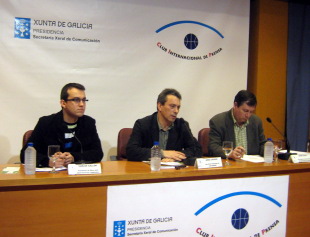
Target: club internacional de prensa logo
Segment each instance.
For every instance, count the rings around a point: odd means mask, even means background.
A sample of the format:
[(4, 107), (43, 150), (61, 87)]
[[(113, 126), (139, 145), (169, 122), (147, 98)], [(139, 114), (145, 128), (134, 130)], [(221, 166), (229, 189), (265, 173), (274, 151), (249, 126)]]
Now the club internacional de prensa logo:
[[(249, 191), (239, 191), (241, 192), (237, 192), (229, 193), (225, 195), (219, 197), (211, 201), (210, 201), (194, 213), (195, 216), (197, 216), (208, 209), (210, 207), (226, 199), (233, 198), (231, 197), (246, 196), (252, 196), (261, 198), (270, 202), (274, 204), (276, 207), (281, 208), (282, 204), (273, 198), (265, 194), (257, 192)], [(231, 215), (231, 224), (234, 229), (238, 231), (240, 231), (246, 227), (250, 220), (250, 215), (248, 211), (244, 208), (237, 208)], [(263, 235), (270, 231), (274, 228), (279, 224), (279, 220), (275, 220), (266, 227), (260, 230), (262, 235)], [(204, 228), (199, 227), (195, 230), (197, 234), (203, 236), (214, 237), (215, 235), (207, 232)], [(253, 236), (258, 237), (260, 236), (260, 234), (257, 230)], [(253, 221), (255, 222), (255, 217), (253, 217)], [(257, 201), (254, 205), (258, 205)], [(239, 234), (241, 235), (241, 231)]]
[[(154, 31), (158, 34), (168, 29), (178, 25), (186, 24), (186, 31), (190, 31), (190, 26), (198, 26), (204, 28), (210, 32), (205, 32), (201, 30), (197, 31), (197, 28), (195, 33), (190, 32), (184, 33), (183, 41), (183, 45), (186, 52), (176, 52), (168, 47), (168, 46), (163, 43), (158, 41), (156, 46), (166, 53), (173, 56), (181, 59), (190, 60), (203, 60), (214, 56), (221, 52), (222, 48), (218, 46), (212, 49), (208, 52), (197, 52), (195, 55), (195, 50), (197, 51), (199, 45), (206, 45), (207, 40), (201, 38), (207, 34), (205, 33), (212, 33), (212, 41), (215, 42), (215, 45), (219, 43), (219, 39), (224, 39), (223, 35), (220, 31), (209, 25), (196, 21), (184, 20), (186, 21), (178, 21), (172, 22), (163, 26)], [(182, 28), (178, 28), (178, 31), (181, 31)], [(210, 34), (209, 35), (210, 38)]]
[(25, 39), (30, 39), (31, 33), (30, 35), (31, 25), (31, 19), (29, 18), (25, 18), (15, 17), (14, 35), (14, 38)]

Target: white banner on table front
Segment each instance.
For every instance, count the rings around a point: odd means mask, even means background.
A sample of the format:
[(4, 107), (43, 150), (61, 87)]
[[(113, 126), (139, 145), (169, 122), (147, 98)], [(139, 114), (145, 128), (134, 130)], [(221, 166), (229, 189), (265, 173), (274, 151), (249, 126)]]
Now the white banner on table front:
[(187, 237), (196, 236), (237, 237), (272, 236), (278, 237), (286, 235), (286, 219), (289, 176), (276, 176), (272, 177), (246, 178), (177, 182), (115, 186), (108, 186), (108, 198), (106, 232), (106, 236), (120, 237), (129, 236), (168, 236)]

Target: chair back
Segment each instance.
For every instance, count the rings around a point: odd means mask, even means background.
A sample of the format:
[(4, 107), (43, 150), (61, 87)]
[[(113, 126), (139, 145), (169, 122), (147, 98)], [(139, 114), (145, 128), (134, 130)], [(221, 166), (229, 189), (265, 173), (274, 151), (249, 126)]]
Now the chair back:
[(210, 128), (204, 128), (200, 130), (198, 134), (198, 141), (202, 148), (202, 152), (203, 156), (208, 156), (208, 152), (209, 136)]
[(25, 132), (23, 136), (22, 143), (22, 147), (24, 147), (27, 143), (33, 131), (34, 130), (29, 130)]
[(132, 132), (132, 128), (123, 128), (119, 131), (118, 135), (117, 146), (117, 160), (126, 160), (127, 158), (126, 151), (126, 147)]

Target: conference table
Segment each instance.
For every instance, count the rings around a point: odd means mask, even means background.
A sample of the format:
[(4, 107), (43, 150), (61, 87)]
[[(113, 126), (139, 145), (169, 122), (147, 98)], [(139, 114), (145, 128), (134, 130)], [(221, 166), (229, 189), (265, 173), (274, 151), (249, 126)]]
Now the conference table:
[[(278, 163), (254, 163), (243, 161), (231, 161), (231, 166), (216, 168), (200, 169), (190, 166), (183, 169), (167, 169), (152, 173), (148, 164), (140, 162), (120, 161), (101, 161), (102, 173), (90, 175), (69, 175), (66, 170), (53, 174), (46, 172), (38, 172), (34, 175), (25, 175), (23, 165), (17, 164), (0, 164), (0, 204), (1, 208), (0, 237), (15, 236), (93, 236), (106, 236), (107, 202), (107, 192), (109, 186), (136, 184), (142, 184), (199, 180), (208, 180), (270, 176), (289, 175), (288, 205), (287, 216), (287, 236), (306, 236), (310, 231), (310, 224), (307, 223), (310, 216), (310, 163), (304, 163), (294, 164), (280, 159)], [(5, 174), (1, 172), (5, 167), (20, 166), (20, 171), (15, 174)]]

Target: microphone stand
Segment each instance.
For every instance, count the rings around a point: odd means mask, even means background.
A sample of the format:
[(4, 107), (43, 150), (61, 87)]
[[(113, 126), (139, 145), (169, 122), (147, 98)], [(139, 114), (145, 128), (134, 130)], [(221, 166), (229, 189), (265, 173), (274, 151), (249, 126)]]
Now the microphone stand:
[(268, 116), (266, 119), (276, 130), (285, 140), (287, 151), (286, 153), (278, 153), (278, 158), (284, 160), (288, 160), (290, 157), (290, 155), (293, 155), (297, 153), (291, 153), (290, 150), (290, 144), (287, 137), (273, 124), (271, 119)]
[(186, 122), (183, 118), (180, 118), (180, 121), (183, 122), (184, 125), (186, 130), (189, 134), (194, 146), (193, 149), (194, 147), (193, 153), (194, 151), (194, 155), (193, 157), (189, 157), (184, 160), (183, 162), (185, 165), (194, 166), (195, 162), (197, 158), (196, 157), (196, 143), (195, 139), (192, 134), (189, 127), (188, 126)]
[[(78, 138), (77, 136), (76, 138), (75, 132), (73, 133), (70, 129), (68, 130), (72, 133), (74, 137), (80, 145), (81, 149), (81, 154), (83, 154), (83, 147), (81, 142)], [(91, 161), (87, 161), (83, 159), (82, 160), (76, 161), (74, 161), (74, 164), (87, 164), (92, 163)]]

